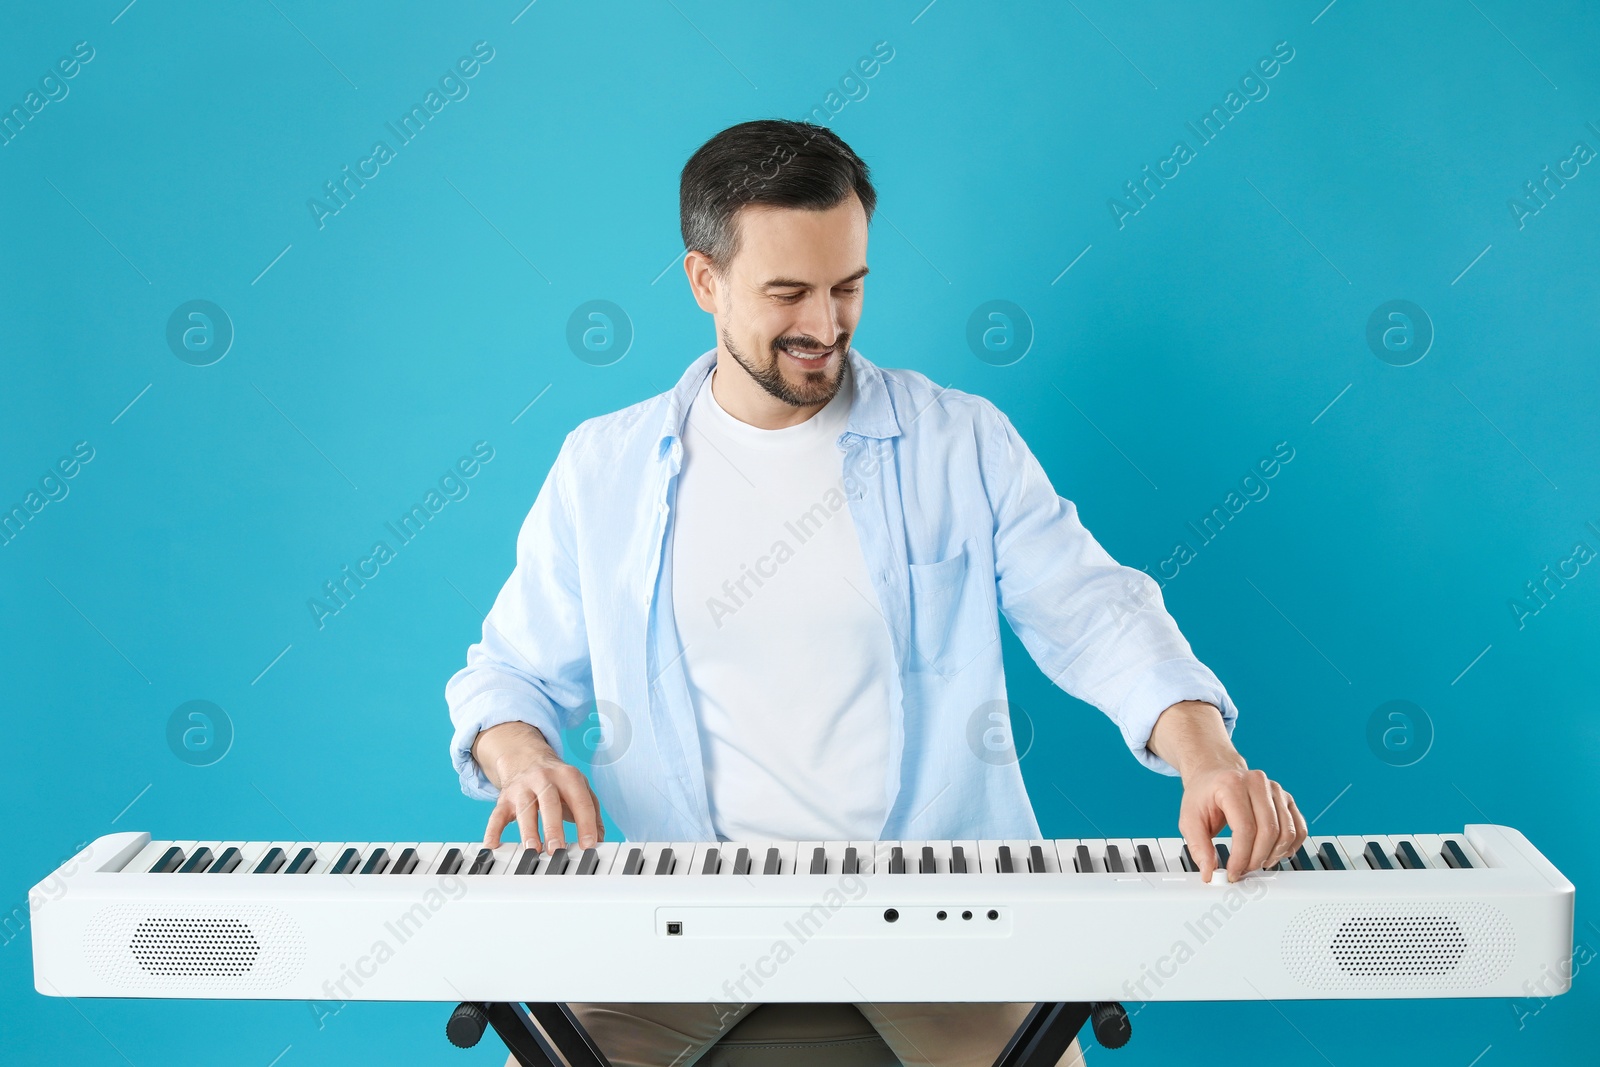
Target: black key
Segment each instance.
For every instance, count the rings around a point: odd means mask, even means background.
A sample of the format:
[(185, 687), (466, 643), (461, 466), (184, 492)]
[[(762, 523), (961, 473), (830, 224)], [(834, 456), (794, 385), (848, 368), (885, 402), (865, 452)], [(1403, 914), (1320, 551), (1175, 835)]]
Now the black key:
[(404, 875), (409, 874), (414, 870), (418, 862), (418, 855), (415, 847), (409, 847), (401, 851), (388, 873)]
[(751, 870), (751, 862), (748, 848), (742, 847), (736, 851), (733, 874), (738, 875), (748, 875)]
[(937, 873), (937, 862), (932, 846), (922, 846), (919, 862), (919, 873)]
[(535, 873), (542, 858), (542, 854), (538, 849), (528, 848), (522, 854), (514, 871), (514, 875), (531, 875)]
[(358, 849), (353, 848), (346, 848), (330, 868), (328, 873), (342, 875), (355, 871), (360, 864), (361, 856)]
[(557, 848), (550, 856), (550, 860), (543, 871), (544, 875), (563, 875), (567, 869), (569, 852), (566, 848)]
[(841, 867), (841, 874), (859, 874), (859, 859), (856, 847), (848, 847), (845, 852)]
[(1046, 865), (1041, 845), (1030, 845), (1029, 850), (1029, 857), (1028, 861), (1030, 873), (1046, 873)]
[(1091, 855), (1087, 846), (1079, 844), (1074, 851), (1074, 868), (1079, 873), (1092, 873), (1094, 869)]
[(1137, 872), (1150, 873), (1158, 869), (1148, 845), (1140, 844), (1136, 846), (1135, 866)]
[(1218, 866), (1226, 867), (1229, 861), (1230, 855), (1229, 847), (1226, 844), (1218, 843), (1215, 846)]
[(243, 858), (240, 850), (236, 847), (229, 847), (222, 852), (215, 863), (207, 869), (207, 873), (232, 873), (240, 864)]
[(658, 861), (654, 873), (659, 876), (672, 875), (675, 865), (673, 851), (670, 847), (664, 847), (658, 857)]
[(467, 873), (473, 875), (488, 874), (492, 872), (495, 861), (494, 850), (485, 847), (479, 849), (470, 868)]
[(210, 848), (202, 846), (195, 851), (179, 869), (178, 873), (202, 873), (206, 871), (214, 858), (214, 854)]
[(1364, 857), (1368, 865), (1374, 869), (1391, 870), (1395, 867), (1383, 850), (1380, 844), (1375, 841), (1369, 841), (1363, 852)]
[(359, 873), (364, 874), (382, 874), (389, 868), (391, 860), (387, 849), (379, 847), (373, 852), (362, 866)]
[(702, 875), (715, 875), (719, 873), (720, 869), (720, 859), (719, 850), (715, 848), (710, 848), (706, 852), (702, 870)]
[(439, 875), (453, 875), (458, 872), (463, 862), (463, 855), (460, 849), (452, 847), (446, 851), (435, 873)]
[(185, 854), (179, 846), (172, 846), (167, 849), (150, 869), (148, 873), (174, 873), (185, 861)]
[(808, 874), (826, 874), (826, 848), (819, 846), (814, 848)]
[(1010, 847), (1006, 845), (1000, 845), (997, 851), (997, 867), (999, 873), (1014, 873), (1014, 869), (1011, 854)]
[(1191, 853), (1187, 844), (1183, 844), (1180, 858), (1180, 863), (1184, 871), (1193, 873), (1198, 871), (1198, 867), (1194, 861)]
[(1458, 842), (1454, 840), (1445, 840), (1443, 844), (1441, 855), (1450, 867), (1460, 869), (1467, 869), (1472, 868), (1472, 864), (1461, 848)]
[(318, 858), (313, 848), (304, 846), (295, 856), (293, 860), (285, 867), (283, 873), (288, 874), (294, 874), (309, 873), (314, 867)]
[(1318, 857), (1321, 861), (1324, 868), (1328, 870), (1345, 870), (1346, 868), (1337, 851), (1331, 842), (1325, 842), (1318, 850)]
[(596, 873), (598, 865), (598, 855), (596, 847), (585, 849), (581, 857), (576, 871), (576, 875), (591, 875)]
[(622, 874), (627, 875), (637, 875), (641, 873), (643, 866), (643, 856), (642, 849), (635, 847), (630, 850), (624, 864)]
[(1105, 865), (1108, 872), (1113, 873), (1126, 873), (1125, 867), (1118, 845), (1108, 844), (1105, 853)]
[(1402, 841), (1397, 847), (1397, 857), (1403, 869), (1425, 869), (1427, 865), (1410, 841)]
[(763, 871), (763, 875), (775, 875), (780, 873), (781, 865), (779, 851), (776, 847), (770, 847), (766, 854)]
[(1303, 843), (1290, 858), (1291, 869), (1299, 871), (1316, 870), (1316, 864), (1307, 850)]
[(952, 849), (950, 865), (950, 873), (957, 874), (961, 874), (968, 873), (963, 846), (955, 845)]
[(889, 864), (889, 874), (901, 874), (905, 873), (905, 864), (902, 846), (892, 846)]
[(277, 873), (283, 866), (286, 861), (286, 856), (284, 850), (278, 847), (273, 847), (266, 852), (251, 873), (262, 874), (270, 874)]

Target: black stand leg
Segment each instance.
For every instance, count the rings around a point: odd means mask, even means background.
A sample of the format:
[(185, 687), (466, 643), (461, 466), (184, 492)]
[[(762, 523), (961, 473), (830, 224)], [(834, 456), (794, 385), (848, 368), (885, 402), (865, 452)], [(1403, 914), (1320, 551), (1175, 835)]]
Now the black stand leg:
[(539, 1003), (524, 1005), (513, 1003), (468, 1003), (458, 1005), (447, 1026), (447, 1037), (459, 1047), (472, 1047), (481, 1037), (485, 1026), (491, 1025), (521, 1067), (562, 1067), (564, 1062), (572, 1067), (612, 1067), (567, 1004)]
[(1104, 1047), (1117, 1048), (1126, 1043), (1131, 1031), (1127, 1017), (1120, 1005), (1112, 1002), (1096, 1003), (1036, 1003), (995, 1062), (994, 1067), (1055, 1067), (1085, 1022), (1092, 1019), (1097, 1038)]

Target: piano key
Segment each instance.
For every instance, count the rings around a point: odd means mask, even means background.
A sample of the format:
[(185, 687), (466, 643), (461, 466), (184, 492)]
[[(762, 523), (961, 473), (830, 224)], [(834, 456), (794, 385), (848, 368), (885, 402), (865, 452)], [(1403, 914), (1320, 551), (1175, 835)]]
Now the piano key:
[(673, 849), (669, 846), (661, 849), (658, 855), (654, 869), (654, 874), (658, 876), (667, 876), (672, 874), (674, 869)]
[(382, 874), (390, 867), (391, 859), (388, 849), (383, 847), (377, 847), (369, 855), (366, 861), (360, 868), (359, 874)]
[(1091, 851), (1087, 845), (1080, 843), (1073, 848), (1073, 861), (1075, 873), (1094, 873), (1096, 869)]
[(644, 850), (636, 845), (627, 850), (626, 857), (623, 862), (622, 875), (639, 875), (643, 869), (644, 861)]
[(214, 863), (207, 868), (207, 873), (220, 874), (226, 874), (231, 873), (241, 865), (243, 858), (243, 852), (239, 846), (231, 846), (225, 848)]
[(410, 874), (419, 865), (418, 850), (414, 847), (407, 847), (402, 849), (389, 869), (388, 873), (401, 875)]
[(1306, 845), (1302, 843), (1290, 858), (1291, 869), (1298, 871), (1318, 870), (1316, 862), (1307, 850)]
[(813, 848), (808, 873), (818, 875), (827, 874), (827, 849), (823, 846), (817, 846)]
[(1313, 855), (1325, 869), (1330, 869), (1324, 861), (1326, 850), (1324, 846), (1329, 846), (1342, 864), (1342, 870), (1351, 870), (1366, 869), (1364, 862), (1358, 861), (1359, 849), (1353, 853), (1345, 848), (1340, 838), (1336, 836), (1317, 836), (1308, 838), (1308, 844)]
[(177, 871), (185, 861), (186, 855), (183, 849), (176, 845), (171, 845), (164, 850), (154, 865), (149, 868), (149, 873), (163, 874)]
[(701, 873), (705, 875), (715, 875), (719, 873), (721, 868), (720, 852), (715, 846), (705, 850)]
[(585, 876), (594, 874), (599, 866), (600, 855), (597, 848), (593, 847), (584, 850), (577, 867), (577, 875)]
[(929, 874), (938, 873), (938, 864), (933, 847), (925, 844), (921, 850), (918, 863), (918, 873)]
[(858, 874), (860, 861), (858, 851), (855, 846), (848, 846), (845, 851), (840, 874)]
[(1104, 857), (1106, 870), (1110, 873), (1120, 874), (1127, 873), (1120, 849), (1114, 844), (1107, 844)]
[(569, 850), (565, 848), (558, 848), (550, 854), (549, 861), (545, 866), (543, 874), (549, 876), (559, 876), (565, 873), (569, 860)]
[(1187, 843), (1182, 845), (1182, 869), (1187, 872), (1193, 873), (1198, 872), (1199, 868), (1191, 852)]
[(1401, 867), (1405, 869), (1426, 869), (1427, 864), (1418, 851), (1414, 843), (1409, 840), (1401, 839), (1396, 846), (1396, 857)]
[(1142, 873), (1153, 873), (1156, 869), (1156, 862), (1153, 853), (1148, 843), (1139, 843), (1135, 849), (1135, 871)]
[(209, 868), (215, 856), (211, 848), (199, 845), (179, 869), (178, 873), (203, 873)]
[(1395, 865), (1385, 853), (1382, 843), (1370, 839), (1362, 853), (1369, 867), (1373, 869), (1391, 870), (1395, 869)]
[(536, 872), (543, 858), (543, 854), (535, 848), (527, 848), (522, 853), (514, 869), (515, 875), (522, 876), (532, 875)]
[(733, 868), (733, 874), (738, 875), (749, 875), (751, 870), (750, 851), (748, 847), (740, 847), (736, 850)]
[(1325, 870), (1345, 870), (1347, 867), (1333, 842), (1327, 841), (1320, 845), (1317, 852), (1318, 858)]
[(1445, 861), (1450, 867), (1460, 869), (1471, 869), (1474, 865), (1467, 856), (1459, 838), (1448, 838), (1443, 841), (1441, 854)]
[(1047, 873), (1044, 850), (1041, 845), (1033, 844), (1028, 847), (1028, 866), (1030, 873)]
[(124, 873), (150, 874), (150, 870), (169, 848), (177, 843), (172, 841), (151, 839), (121, 868)]
[(905, 874), (905, 866), (903, 846), (895, 845), (890, 847), (890, 855), (888, 865), (888, 874)]
[(1134, 846), (1135, 857), (1140, 861), (1135, 867), (1140, 873), (1153, 874), (1167, 873), (1170, 869), (1167, 863), (1165, 852), (1159, 839), (1148, 839), (1132, 839), (1130, 843)]
[(949, 870), (954, 874), (964, 874), (968, 872), (965, 847), (961, 845), (953, 845), (951, 855)]
[(283, 869), (283, 874), (305, 874), (312, 873), (320, 860), (314, 847), (306, 846), (301, 846), (296, 852), (293, 858)]
[(446, 848), (440, 857), (434, 873), (438, 875), (454, 875), (459, 871), (463, 863), (464, 855), (463, 851), (460, 847), (452, 846)]
[(763, 875), (776, 875), (781, 873), (781, 852), (776, 846), (770, 846), (766, 851), (762, 871)]
[(855, 873), (862, 875), (871, 875), (883, 869), (887, 863), (887, 852), (883, 854), (881, 867), (878, 863), (877, 849), (880, 843), (872, 841), (852, 841), (847, 843), (847, 847), (855, 848), (856, 868)]
[(1214, 843), (1216, 862), (1218, 866), (1226, 867), (1230, 861), (1231, 855), (1229, 845), (1219, 841)]
[(252, 869), (252, 873), (261, 874), (275, 874), (287, 863), (287, 855), (282, 847), (271, 847), (267, 851)]
[(997, 866), (997, 870), (1001, 873), (1014, 873), (1015, 867), (1012, 857), (1009, 845), (1003, 845), (998, 847)]
[(494, 867), (495, 857), (494, 849), (481, 847), (476, 850), (472, 863), (467, 872), (468, 875), (483, 875), (491, 873)]

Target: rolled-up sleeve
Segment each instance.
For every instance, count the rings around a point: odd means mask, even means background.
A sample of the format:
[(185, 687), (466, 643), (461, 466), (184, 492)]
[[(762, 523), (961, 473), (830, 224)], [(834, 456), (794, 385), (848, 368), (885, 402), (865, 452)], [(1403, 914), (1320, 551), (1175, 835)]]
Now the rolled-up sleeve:
[(1142, 571), (1118, 564), (1080, 523), (1074, 503), (1058, 495), (1048, 477), (1004, 413), (985, 401), (989, 422), (982, 459), (983, 476), (995, 520), (994, 542), (999, 605), (1008, 622), (1041, 669), (1061, 689), (1099, 709), (1117, 724), (1132, 754), (1149, 768), (1173, 776), (1177, 770), (1147, 748), (1157, 718), (1167, 707), (1185, 700), (1204, 701), (1218, 707), (1231, 736), (1238, 712), (1216, 675), (1198, 660), (1164, 605), (1158, 584)]
[(568, 452), (573, 443), (569, 434), (517, 536), (516, 566), (484, 621), (481, 640), (469, 646), (466, 665), (447, 682), (445, 693), (453, 726), (451, 757), (464, 793), (478, 799), (493, 799), (499, 794), (472, 755), (472, 745), (479, 732), (508, 721), (526, 722), (538, 729), (558, 754), (562, 751), (560, 730), (575, 725), (593, 699), (593, 682), (577, 564), (575, 525), (570, 503)]

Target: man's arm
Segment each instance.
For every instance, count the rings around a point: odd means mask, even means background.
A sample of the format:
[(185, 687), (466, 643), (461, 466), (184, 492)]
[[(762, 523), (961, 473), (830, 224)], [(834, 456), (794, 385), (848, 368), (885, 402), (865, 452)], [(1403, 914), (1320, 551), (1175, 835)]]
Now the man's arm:
[(1226, 869), (1231, 882), (1249, 871), (1276, 864), (1294, 853), (1307, 838), (1308, 827), (1291, 794), (1259, 770), (1251, 770), (1232, 744), (1217, 707), (1200, 701), (1183, 701), (1168, 708), (1159, 716), (1148, 740), (1148, 748), (1177, 769), (1184, 785), (1178, 826), (1203, 877), (1208, 880), (1216, 862), (1211, 840), (1225, 824), (1231, 827), (1233, 844)]
[(572, 513), (566, 499), (569, 435), (544, 482), (517, 538), (517, 565), (485, 619), (481, 640), (468, 648), (467, 665), (448, 681), (445, 693), (455, 727), (450, 750), (465, 793), (496, 802), (485, 829), (484, 844), (497, 847), (503, 829), (515, 820), (524, 843), (538, 845), (542, 821), (545, 850), (564, 846), (563, 820), (577, 823), (580, 844), (587, 848), (604, 835), (596, 799), (583, 774), (560, 760), (560, 730), (594, 699)]
[(1210, 838), (1227, 823), (1236, 838), (1227, 869), (1233, 878), (1290, 853), (1304, 840), (1305, 826), (1290, 796), (1261, 772), (1249, 770), (1229, 739), (1238, 712), (1217, 677), (1197, 659), (1165, 608), (1157, 584), (1141, 571), (1118, 564), (1080, 523), (1075, 505), (1055, 491), (1043, 469), (1004, 414), (988, 404), (990, 423), (984, 438), (983, 474), (995, 522), (996, 577), (1001, 610), (1040, 668), (1059, 688), (1099, 708), (1117, 723), (1132, 753), (1151, 769), (1180, 776), (1185, 789), (1178, 825), (1198, 866), (1208, 879), (1216, 861)]

